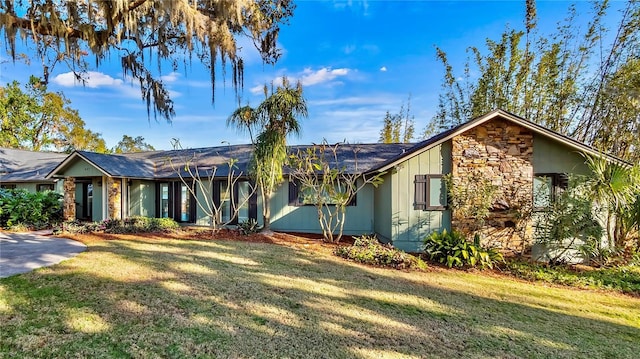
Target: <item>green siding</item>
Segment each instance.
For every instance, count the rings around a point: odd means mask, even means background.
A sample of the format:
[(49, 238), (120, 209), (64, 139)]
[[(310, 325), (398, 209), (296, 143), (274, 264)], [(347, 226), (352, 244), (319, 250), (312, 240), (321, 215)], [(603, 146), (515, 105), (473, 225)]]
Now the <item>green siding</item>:
[[(83, 188), (81, 184), (76, 184), (75, 189), (75, 196), (76, 210), (75, 208), (76, 214), (76, 218), (81, 218), (83, 215), (83, 207), (84, 203), (83, 192)], [(100, 217), (95, 217), (95, 211), (94, 212), (94, 220), (97, 219), (95, 218), (100, 219)], [(96, 210), (94, 206), (93, 210)]]
[[(311, 205), (303, 206), (290, 206), (288, 199), (288, 186), (289, 184), (286, 180), (278, 189), (271, 200), (271, 229), (276, 230), (309, 233), (321, 233), (321, 229), (318, 222), (316, 207)], [(343, 233), (349, 235), (359, 235), (373, 232), (374, 204), (373, 185), (367, 185), (357, 193), (357, 205), (347, 207), (346, 220)]]
[[(26, 190), (30, 192), (37, 192), (37, 186), (40, 184), (51, 184), (51, 182), (24, 182), (20, 183), (10, 183), (16, 185), (16, 189), (22, 189)], [(62, 194), (63, 193), (62, 188), (62, 181), (58, 181), (52, 184), (54, 184), (54, 191), (55, 191)]]
[(129, 212), (131, 216), (155, 217), (156, 213), (155, 202), (155, 182), (151, 181), (133, 180), (131, 182), (129, 197), (130, 201), (130, 207)]
[(384, 242), (391, 242), (392, 234), (392, 175), (388, 173), (383, 176), (384, 182), (376, 188), (374, 190), (374, 229), (380, 240)]
[(449, 141), (409, 159), (396, 166), (391, 178), (391, 190), (392, 194), (391, 209), (392, 240), (394, 246), (402, 250), (413, 252), (421, 251), (422, 239), (431, 232), (445, 229), (449, 230), (451, 226), (451, 215), (449, 210), (439, 211), (423, 211), (414, 209), (414, 201), (415, 191), (414, 180), (416, 175), (435, 174), (446, 174), (451, 172), (451, 142)]
[(533, 141), (533, 169), (534, 173), (570, 173), (586, 175), (589, 174), (589, 170), (585, 162), (585, 158), (576, 150), (560, 142), (549, 139), (546, 137), (536, 134)]
[(55, 174), (67, 177), (69, 176), (74, 177), (86, 177), (103, 176), (103, 173), (93, 165), (81, 159), (75, 159), (70, 163), (61, 171), (59, 171)]
[(92, 216), (92, 221), (100, 221), (104, 219), (103, 212), (103, 185), (102, 187), (103, 177), (92, 178), (93, 189)]

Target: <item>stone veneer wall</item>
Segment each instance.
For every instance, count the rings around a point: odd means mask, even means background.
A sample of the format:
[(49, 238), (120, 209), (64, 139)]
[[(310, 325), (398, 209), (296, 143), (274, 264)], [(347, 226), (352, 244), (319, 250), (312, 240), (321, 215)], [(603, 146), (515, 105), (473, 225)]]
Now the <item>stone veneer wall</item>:
[(116, 178), (107, 177), (107, 182), (108, 218), (111, 219), (121, 219), (121, 210), (122, 206), (121, 203), (121, 180)]
[[(497, 189), (491, 211), (480, 231), (483, 245), (497, 246), (507, 251), (519, 251), (532, 241), (532, 228), (530, 216), (522, 217), (520, 213), (530, 213), (532, 202), (533, 178), (533, 134), (526, 128), (499, 119), (495, 119), (471, 129), (452, 139), (452, 176), (455, 185), (464, 185), (480, 178), (488, 178)], [(452, 219), (452, 228), (470, 236), (477, 225), (473, 219), (459, 217), (453, 208)]]
[(65, 221), (71, 221), (76, 219), (76, 212), (75, 191), (76, 185), (73, 177), (68, 177), (64, 179), (63, 188), (64, 192), (63, 207), (63, 217)]

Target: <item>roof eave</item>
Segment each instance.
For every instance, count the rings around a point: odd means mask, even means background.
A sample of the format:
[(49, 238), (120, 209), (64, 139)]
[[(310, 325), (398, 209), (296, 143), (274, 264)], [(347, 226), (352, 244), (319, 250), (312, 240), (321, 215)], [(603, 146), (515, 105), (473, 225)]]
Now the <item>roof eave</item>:
[(58, 171), (68, 165), (71, 161), (77, 157), (92, 165), (96, 168), (106, 176), (108, 177), (112, 177), (112, 175), (95, 163), (91, 161), (87, 158), (77, 151), (74, 151), (63, 161), (59, 164), (45, 176), (45, 179), (58, 178), (62, 178), (65, 176), (53, 175)]

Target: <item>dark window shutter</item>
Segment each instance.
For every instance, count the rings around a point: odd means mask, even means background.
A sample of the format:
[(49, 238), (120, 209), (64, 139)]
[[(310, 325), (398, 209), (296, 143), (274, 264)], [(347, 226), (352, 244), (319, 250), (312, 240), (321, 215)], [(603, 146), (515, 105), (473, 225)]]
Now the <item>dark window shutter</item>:
[(347, 205), (348, 206), (357, 206), (357, 194), (353, 194), (350, 199), (350, 200)]
[(220, 206), (221, 197), (220, 188), (222, 182), (218, 180), (214, 180), (212, 186), (213, 186), (212, 191), (212, 198), (213, 202), (216, 207)]
[(297, 206), (299, 205), (298, 198), (298, 185), (297, 183), (293, 181), (289, 181), (288, 183), (289, 189), (288, 193), (289, 205), (292, 206)]
[(560, 189), (564, 190), (568, 189), (569, 185), (569, 176), (565, 173), (560, 173), (556, 175), (556, 186)]
[(191, 188), (193, 188), (193, 195), (189, 190), (188, 194), (189, 198), (189, 217), (190, 215), (189, 222), (192, 223), (196, 223), (197, 219), (197, 210), (198, 206), (196, 201), (197, 191), (197, 187), (193, 181), (192, 181), (190, 185)]
[(426, 210), (427, 206), (428, 206), (427, 201), (427, 175), (416, 175), (414, 182), (415, 191), (414, 196), (415, 196), (414, 201), (414, 210)]

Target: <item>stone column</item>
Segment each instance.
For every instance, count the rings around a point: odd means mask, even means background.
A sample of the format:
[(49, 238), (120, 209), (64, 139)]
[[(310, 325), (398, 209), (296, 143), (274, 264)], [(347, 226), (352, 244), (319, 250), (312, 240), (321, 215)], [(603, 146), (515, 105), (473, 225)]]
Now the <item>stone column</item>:
[(121, 179), (115, 179), (111, 177), (107, 177), (107, 201), (108, 219), (121, 219), (122, 197)]
[(73, 177), (68, 177), (64, 179), (63, 187), (64, 191), (63, 208), (63, 219), (66, 221), (71, 221), (76, 219), (76, 214), (75, 191), (76, 185)]
[[(471, 188), (481, 179), (488, 180), (497, 189), (489, 215), (480, 231), (484, 245), (498, 246), (505, 250), (518, 251), (531, 242), (531, 218), (523, 218), (521, 214), (530, 212), (532, 204), (533, 176), (532, 156), (533, 152), (533, 135), (529, 129), (499, 119), (495, 119), (471, 129), (452, 139), (452, 174), (455, 185)], [(470, 235), (476, 223), (472, 218), (464, 218), (454, 209), (452, 215), (452, 226), (457, 230)]]

